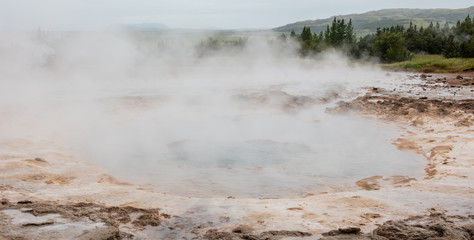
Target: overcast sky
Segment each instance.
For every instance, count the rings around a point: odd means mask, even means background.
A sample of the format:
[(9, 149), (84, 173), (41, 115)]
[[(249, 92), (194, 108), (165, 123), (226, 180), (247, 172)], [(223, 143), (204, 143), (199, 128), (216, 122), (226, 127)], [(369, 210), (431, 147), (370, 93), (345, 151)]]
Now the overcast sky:
[(302, 20), (326, 18), (331, 16), (358, 13), (387, 8), (464, 8), (474, 5), (474, 0), (395, 0), (287, 0), (150, 0), (0, 0), (0, 26), (17, 29), (35, 29), (40, 28), (48, 30), (101, 30), (115, 24), (162, 23), (172, 28), (220, 28), (224, 29), (247, 28), (271, 28)]

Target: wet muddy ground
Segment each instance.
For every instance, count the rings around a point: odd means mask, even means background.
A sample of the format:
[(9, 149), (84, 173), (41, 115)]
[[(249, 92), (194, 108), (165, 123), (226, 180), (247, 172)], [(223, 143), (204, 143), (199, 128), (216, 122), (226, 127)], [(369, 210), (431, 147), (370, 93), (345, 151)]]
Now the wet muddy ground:
[[(379, 226), (370, 233), (362, 233), (360, 228), (356, 227), (341, 228), (324, 233), (321, 240), (343, 240), (347, 239), (368, 240), (387, 240), (410, 239), (431, 239), (446, 240), (450, 239), (469, 240), (474, 238), (474, 215), (466, 217), (462, 216), (448, 216), (438, 213), (433, 213), (425, 216), (416, 216), (397, 221), (388, 221)], [(252, 234), (252, 228), (244, 225), (234, 229), (230, 232), (218, 232), (214, 230), (210, 230), (206, 233), (205, 237), (210, 240), (225, 239), (231, 240), (236, 239), (245, 239), (264, 240), (281, 239), (286, 237), (297, 238), (311, 237), (312, 235), (309, 233), (294, 231), (270, 231), (257, 234)]]
[(142, 209), (128, 206), (124, 207), (109, 207), (102, 205), (91, 203), (61, 204), (53, 202), (34, 202), (26, 200), (15, 203), (10, 203), (7, 199), (3, 199), (0, 207), (1, 215), (0, 229), (4, 238), (11, 239), (37, 239), (48, 238), (67, 239), (128, 239), (133, 238), (132, 230), (142, 230), (149, 226), (159, 226), (162, 219), (170, 218), (171, 216), (159, 213), (159, 209)]
[[(392, 143), (401, 150), (417, 153), (426, 159), (424, 177), (375, 175), (358, 180), (349, 188), (332, 187), (325, 191), (309, 192), (302, 197), (286, 198), (262, 198), (258, 199), (229, 197), (223, 198), (204, 198), (176, 196), (154, 190), (151, 186), (128, 183), (104, 173), (100, 168), (83, 162), (68, 154), (66, 149), (52, 148), (51, 143), (22, 139), (16, 139), (5, 143), (0, 158), (0, 195), (2, 200), (0, 208), (0, 239), (296, 239), (474, 239), (474, 183), (474, 151), (474, 83), (471, 73), (440, 75), (426, 75), (403, 73), (391, 73), (400, 75), (400, 82), (394, 83), (395, 88), (370, 87), (357, 98), (338, 100), (338, 96), (316, 101), (284, 95), (289, 103), (282, 105), (283, 111), (299, 106), (334, 100), (336, 104), (326, 110), (332, 114), (352, 114), (396, 125), (400, 134)], [(258, 101), (266, 101), (270, 96), (258, 96)]]

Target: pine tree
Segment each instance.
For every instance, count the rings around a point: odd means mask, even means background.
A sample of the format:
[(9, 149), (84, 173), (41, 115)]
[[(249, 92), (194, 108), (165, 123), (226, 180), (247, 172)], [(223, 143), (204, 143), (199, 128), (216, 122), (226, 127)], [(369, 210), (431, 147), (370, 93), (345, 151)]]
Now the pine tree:
[(297, 37), (295, 32), (293, 29), (290, 34), (290, 37), (294, 39)]
[(344, 19), (341, 19), (337, 20), (336, 32), (336, 35), (335, 40), (336, 38), (335, 45), (337, 46), (341, 46), (344, 40), (346, 30), (346, 26), (344, 22)]
[(355, 34), (353, 32), (353, 28), (352, 21), (350, 18), (346, 28), (345, 29), (345, 37), (344, 37), (346, 45), (347, 44), (354, 44), (355, 40)]
[(450, 34), (447, 39), (443, 52), (443, 56), (447, 57), (445, 58), (459, 57), (460, 55), (460, 51), (459, 46), (454, 40), (455, 36), (452, 34)]
[(331, 31), (329, 27), (329, 25), (327, 25), (327, 28), (325, 32), (324, 33), (324, 39), (327, 44), (330, 44), (331, 42)]
[(474, 28), (473, 28), (474, 26), (472, 21), (469, 15), (465, 18), (465, 20), (460, 25), (461, 33), (470, 35), (473, 34)]
[(311, 32), (310, 27), (307, 27), (305, 25), (300, 36), (302, 41), (304, 42), (307, 41), (311, 42), (313, 40), (313, 36)]
[(331, 29), (329, 37), (330, 39), (330, 43), (334, 46), (336, 46), (337, 40), (337, 22), (336, 18), (334, 18), (331, 26)]
[(449, 24), (446, 22), (443, 28), (442, 27), (442, 31), (441, 29), (443, 35), (447, 35), (449, 33), (450, 29)]

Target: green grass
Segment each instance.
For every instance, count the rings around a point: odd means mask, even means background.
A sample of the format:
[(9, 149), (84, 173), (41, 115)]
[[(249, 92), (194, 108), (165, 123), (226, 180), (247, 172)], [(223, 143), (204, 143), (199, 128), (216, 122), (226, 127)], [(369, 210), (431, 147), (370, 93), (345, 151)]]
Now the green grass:
[(470, 70), (474, 70), (474, 58), (446, 58), (440, 55), (415, 55), (411, 60), (400, 62), (388, 64), (382, 64), (382, 67), (388, 69), (400, 69), (408, 71), (420, 72), (431, 73), (449, 73), (460, 72)]

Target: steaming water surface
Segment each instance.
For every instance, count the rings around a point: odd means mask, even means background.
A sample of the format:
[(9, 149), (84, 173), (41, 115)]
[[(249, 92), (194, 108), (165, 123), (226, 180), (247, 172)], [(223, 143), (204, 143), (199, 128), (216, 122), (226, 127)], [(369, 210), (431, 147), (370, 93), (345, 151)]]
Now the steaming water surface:
[[(214, 196), (267, 197), (298, 196), (310, 191), (354, 186), (354, 181), (376, 175), (390, 176), (395, 175), (421, 176), (423, 159), (415, 154), (398, 150), (391, 143), (397, 132), (389, 126), (368, 119), (328, 114), (325, 109), (364, 86), (379, 86), (391, 81), (383, 72), (371, 67), (349, 66), (345, 60), (336, 54), (331, 54), (320, 60), (304, 60), (291, 56), (273, 55), (277, 51), (261, 41), (250, 42), (241, 53), (197, 59), (182, 41), (172, 41), (174, 49), (146, 55), (121, 37), (74, 38), (51, 49), (41, 44), (48, 52), (35, 54), (14, 51), (14, 57), (0, 59), (10, 70), (3, 67), (1, 112), (4, 117), (0, 124), (2, 132), (1, 140), (22, 139), (51, 142), (51, 146), (61, 146), (79, 159), (90, 162), (123, 181), (149, 185), (159, 191), (188, 196)], [(50, 57), (51, 51), (54, 57), (45, 68), (42, 56)], [(29, 49), (34, 53), (39, 52), (34, 43)]]
[[(78, 152), (92, 153), (84, 157), (101, 163), (110, 173), (130, 182), (148, 184), (161, 191), (173, 194), (199, 196), (277, 197), (302, 195), (308, 192), (332, 188), (341, 189), (352, 186), (359, 179), (377, 175), (388, 176), (399, 175), (418, 176), (422, 174), (423, 159), (415, 154), (398, 150), (391, 142), (397, 133), (391, 127), (371, 120), (348, 116), (330, 115), (324, 111), (330, 104), (314, 103), (306, 105), (293, 103), (305, 97), (298, 96), (294, 84), (288, 85), (269, 86), (256, 89), (228, 89), (220, 91), (217, 98), (209, 97), (213, 92), (163, 91), (160, 96), (143, 95), (131, 97), (132, 93), (125, 96), (110, 98), (104, 101), (104, 105), (128, 109), (123, 113), (111, 113), (113, 121), (97, 127), (87, 139), (97, 139), (110, 145), (87, 145)], [(317, 99), (318, 94), (327, 95), (330, 89), (320, 89), (309, 96)], [(174, 92), (170, 96), (163, 92)], [(289, 96), (285, 91), (295, 94)], [(120, 149), (115, 151), (109, 148)]]

